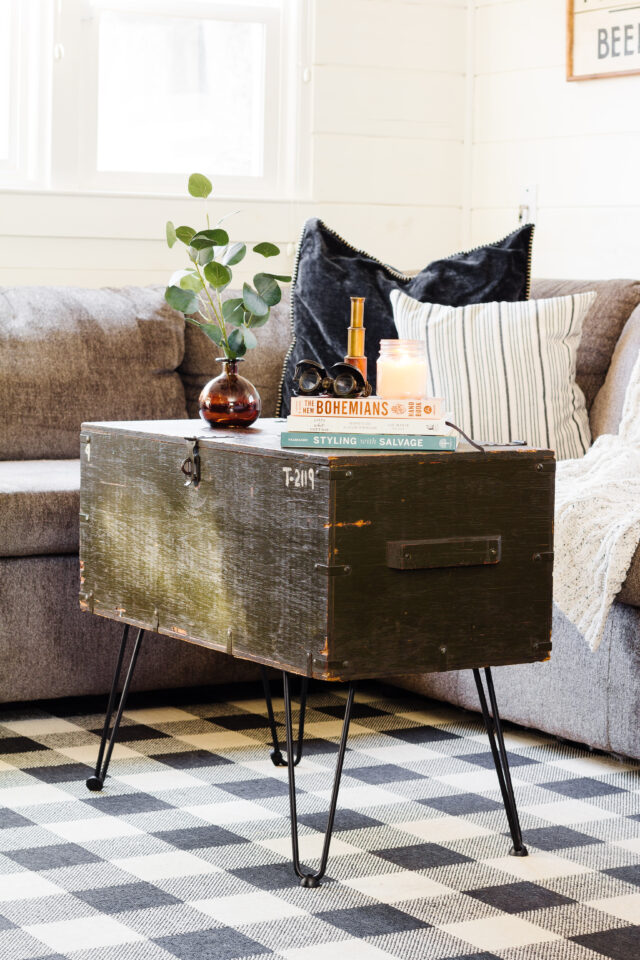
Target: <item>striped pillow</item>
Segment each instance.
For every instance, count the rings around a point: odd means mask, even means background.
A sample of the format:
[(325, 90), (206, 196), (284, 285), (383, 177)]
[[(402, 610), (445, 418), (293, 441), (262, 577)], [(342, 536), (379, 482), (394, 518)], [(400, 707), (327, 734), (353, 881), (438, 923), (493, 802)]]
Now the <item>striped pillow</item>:
[(593, 292), (542, 300), (484, 303), (455, 308), (417, 301), (396, 289), (391, 297), (399, 338), (426, 340), (428, 380), (428, 392), (433, 396), (444, 396), (457, 424), (474, 438), (501, 443), (521, 439), (532, 445), (555, 450), (557, 459), (579, 458), (585, 454), (591, 441), (584, 395), (575, 382), (576, 358), (584, 317), (596, 296)]

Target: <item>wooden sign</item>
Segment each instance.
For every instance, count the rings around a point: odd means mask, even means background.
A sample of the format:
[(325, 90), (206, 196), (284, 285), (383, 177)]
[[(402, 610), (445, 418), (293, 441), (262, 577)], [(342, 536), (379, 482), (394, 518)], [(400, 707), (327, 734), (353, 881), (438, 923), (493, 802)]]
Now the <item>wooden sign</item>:
[(640, 3), (635, 3), (631, 0), (568, 0), (567, 65), (567, 80), (579, 80), (626, 75), (640, 72)]

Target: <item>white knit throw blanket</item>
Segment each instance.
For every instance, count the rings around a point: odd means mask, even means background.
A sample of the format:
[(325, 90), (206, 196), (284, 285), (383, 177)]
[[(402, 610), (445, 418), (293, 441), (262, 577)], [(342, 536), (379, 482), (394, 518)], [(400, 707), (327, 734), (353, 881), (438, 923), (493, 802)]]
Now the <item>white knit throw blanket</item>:
[(593, 651), (600, 645), (610, 608), (625, 579), (640, 538), (640, 355), (635, 364), (626, 393), (621, 424), (617, 435), (600, 435), (583, 459), (562, 461), (557, 466), (555, 530), (554, 601), (578, 629)]

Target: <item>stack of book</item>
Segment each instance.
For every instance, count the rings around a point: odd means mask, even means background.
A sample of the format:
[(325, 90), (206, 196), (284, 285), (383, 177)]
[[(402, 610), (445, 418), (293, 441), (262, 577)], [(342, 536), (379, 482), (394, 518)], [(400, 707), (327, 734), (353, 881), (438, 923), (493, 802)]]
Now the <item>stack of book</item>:
[(424, 398), (412, 400), (374, 397), (342, 399), (330, 397), (293, 397), (291, 403), (291, 412), (281, 436), (281, 446), (285, 448), (346, 448), (367, 450), (456, 450), (457, 438), (445, 422), (447, 418), (443, 408), (443, 400), (438, 398)]

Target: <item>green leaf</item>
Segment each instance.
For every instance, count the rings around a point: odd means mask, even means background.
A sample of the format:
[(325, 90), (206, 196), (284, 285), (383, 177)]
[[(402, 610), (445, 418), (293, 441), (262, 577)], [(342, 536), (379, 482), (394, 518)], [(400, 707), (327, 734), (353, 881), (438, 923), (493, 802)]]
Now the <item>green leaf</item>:
[(247, 347), (246, 346), (244, 336), (246, 331), (236, 327), (229, 335), (228, 340), (231, 350), (238, 356), (243, 356), (246, 352)]
[(169, 286), (165, 292), (165, 299), (168, 304), (175, 309), (185, 314), (192, 314), (197, 313), (199, 308), (198, 299), (195, 293), (190, 290), (184, 290), (178, 286)]
[(201, 266), (206, 265), (214, 259), (214, 251), (213, 247), (206, 247), (200, 250), (195, 250), (190, 247), (189, 249), (191, 258)]
[(166, 238), (169, 248), (172, 248), (176, 242), (177, 238), (175, 227), (172, 221), (167, 221), (166, 226)]
[(206, 335), (215, 343), (219, 346), (222, 344), (222, 334), (218, 324), (204, 324), (200, 327)]
[(243, 299), (244, 305), (247, 311), (257, 317), (261, 317), (269, 313), (269, 305), (253, 290), (249, 284), (245, 282), (243, 286)]
[(223, 318), (226, 322), (236, 326), (243, 325), (245, 314), (244, 306), (242, 298), (232, 298), (223, 302), (222, 307)]
[(194, 229), (188, 226), (181, 226), (175, 229), (176, 238), (185, 244), (189, 245), (192, 237), (195, 236), (196, 232)]
[(261, 242), (253, 247), (253, 251), (267, 258), (278, 255), (280, 251), (279, 247), (272, 243), (268, 242)]
[(255, 274), (253, 279), (257, 291), (263, 301), (269, 306), (273, 306), (281, 301), (282, 293), (278, 284), (273, 278), (263, 273)]
[(231, 271), (222, 264), (213, 261), (204, 266), (204, 275), (206, 279), (214, 288), (219, 289), (223, 288), (230, 282), (232, 275)]
[(204, 284), (198, 274), (193, 272), (186, 272), (184, 276), (180, 279), (179, 284), (180, 287), (185, 290), (190, 290), (199, 293), (204, 288)]
[(226, 265), (234, 265), (240, 262), (246, 255), (246, 244), (237, 241), (236, 243), (230, 244), (224, 252), (221, 258), (221, 262)]
[(214, 246), (223, 246), (229, 243), (229, 237), (227, 232), (219, 228), (214, 229), (209, 229), (198, 232), (191, 237), (190, 244), (193, 248), (198, 250)]
[(242, 332), (245, 345), (247, 349), (253, 349), (257, 347), (258, 343), (257, 339), (254, 333), (249, 328), (244, 328)]
[(190, 317), (186, 317), (185, 319), (200, 329), (214, 342), (218, 345), (222, 345), (222, 332), (217, 324), (209, 323), (204, 323), (197, 321)]
[(252, 328), (256, 328), (261, 327), (265, 325), (269, 319), (270, 311), (268, 311), (265, 315), (257, 317), (251, 317), (248, 325)]
[(289, 283), (291, 280), (291, 276), (281, 275), (277, 275), (266, 273), (264, 275), (278, 281), (285, 283)]
[(179, 286), (182, 278), (192, 271), (186, 269), (182, 269), (173, 272), (168, 282), (167, 286)]
[(213, 187), (211, 182), (204, 174), (194, 173), (190, 175), (188, 182), (188, 191), (191, 196), (205, 198), (211, 194)]

